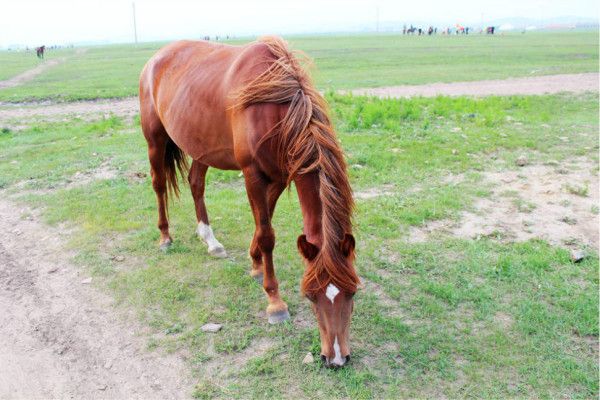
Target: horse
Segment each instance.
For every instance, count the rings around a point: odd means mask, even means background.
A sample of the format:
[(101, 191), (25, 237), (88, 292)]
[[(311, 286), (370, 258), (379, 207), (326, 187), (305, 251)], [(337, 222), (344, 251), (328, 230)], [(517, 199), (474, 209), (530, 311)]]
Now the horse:
[(44, 57), (45, 45), (38, 47), (36, 47), (36, 54), (39, 59), (43, 59)]
[(353, 197), (343, 153), (329, 116), (326, 102), (312, 82), (297, 53), (292, 52), (284, 40), (277, 37), (265, 37), (243, 46), (197, 41), (178, 41), (159, 50), (146, 64), (141, 74), (139, 90), (141, 125), (148, 147), (152, 184), (157, 198), (158, 210), (159, 246), (164, 250), (172, 244), (167, 215), (169, 193), (179, 195), (177, 175), (187, 176), (195, 204), (198, 236), (205, 241), (210, 255), (226, 258), (225, 248), (214, 236), (204, 201), (205, 177), (209, 167), (227, 170), (242, 170), (255, 224), (254, 234), (249, 249), (251, 261), (250, 275), (262, 284), (268, 303), (266, 310), (269, 324), (279, 323), (290, 318), (288, 308), (279, 293), (273, 260), (275, 234), (271, 222), (278, 198), (285, 188), (295, 184), (302, 214), (303, 230), (295, 242), (305, 264), (301, 287), (302, 294), (309, 300), (318, 323), (321, 343), (321, 359), (327, 367), (341, 367), (350, 360), (349, 328), (359, 279), (354, 268), (355, 242), (352, 232)]

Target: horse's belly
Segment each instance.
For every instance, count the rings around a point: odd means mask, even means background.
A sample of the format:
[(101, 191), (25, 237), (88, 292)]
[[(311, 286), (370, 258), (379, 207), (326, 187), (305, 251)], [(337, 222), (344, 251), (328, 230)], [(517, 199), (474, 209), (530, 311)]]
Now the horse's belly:
[(234, 170), (240, 169), (234, 154), (233, 143), (231, 136), (223, 132), (214, 132), (210, 135), (196, 134), (169, 134), (175, 142), (183, 151), (194, 159), (205, 164), (219, 169)]
[(225, 170), (237, 170), (241, 169), (236, 160), (233, 153), (232, 149), (218, 149), (220, 150), (215, 150), (209, 153), (205, 153), (200, 155), (191, 155), (193, 159), (212, 167)]

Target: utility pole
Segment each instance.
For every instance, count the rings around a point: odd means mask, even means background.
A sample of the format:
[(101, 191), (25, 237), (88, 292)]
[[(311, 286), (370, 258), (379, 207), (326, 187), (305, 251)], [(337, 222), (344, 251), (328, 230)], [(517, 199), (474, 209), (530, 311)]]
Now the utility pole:
[(135, 2), (132, 2), (133, 18), (134, 36), (135, 40), (135, 44), (139, 43), (138, 42), (137, 35), (136, 16), (135, 6)]

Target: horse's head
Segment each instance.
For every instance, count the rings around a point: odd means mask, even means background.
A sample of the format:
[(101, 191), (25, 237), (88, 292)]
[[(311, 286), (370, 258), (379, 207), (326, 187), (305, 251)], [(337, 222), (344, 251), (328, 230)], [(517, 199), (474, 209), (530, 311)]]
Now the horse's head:
[(321, 341), (321, 358), (327, 367), (340, 367), (346, 364), (350, 359), (349, 330), (354, 303), (353, 298), (357, 285), (358, 280), (353, 265), (355, 241), (352, 235), (346, 234), (336, 250), (338, 257), (335, 257), (340, 264), (336, 266), (337, 280), (345, 283), (344, 285), (331, 283), (324, 287), (319, 283), (330, 277), (330, 273), (324, 271), (318, 264), (323, 262), (321, 251), (317, 246), (307, 241), (306, 236), (302, 234), (298, 239), (298, 249), (308, 263), (303, 283), (303, 290), (306, 296), (310, 301), (318, 323)]

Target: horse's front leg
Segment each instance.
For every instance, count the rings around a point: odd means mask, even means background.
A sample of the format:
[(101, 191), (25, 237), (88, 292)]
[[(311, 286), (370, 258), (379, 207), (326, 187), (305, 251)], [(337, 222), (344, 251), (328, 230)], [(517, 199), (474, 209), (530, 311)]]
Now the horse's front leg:
[[(250, 274), (255, 279), (262, 285), (263, 283), (263, 270), (262, 253), (258, 245), (257, 235), (258, 229), (254, 236), (251, 244), (249, 253), (252, 260), (252, 268)], [(285, 183), (277, 182), (270, 182), (267, 187), (267, 198), (269, 213), (269, 221), (271, 221), (273, 216), (276, 204), (278, 199), (285, 188)]]
[[(255, 221), (255, 232), (253, 241), (251, 246), (250, 253), (253, 260), (253, 271), (255, 267), (262, 265), (263, 281), (263, 287), (267, 296), (268, 300), (267, 314), (269, 323), (274, 324), (290, 319), (287, 304), (281, 299), (278, 289), (278, 282), (275, 276), (273, 260), (273, 251), (275, 243), (275, 238), (274, 231), (271, 224), (271, 214), (269, 189), (270, 183), (262, 173), (253, 167), (244, 168), (244, 174), (247, 192)], [(252, 272), (254, 276), (258, 272)], [(282, 188), (277, 195), (281, 193)]]

